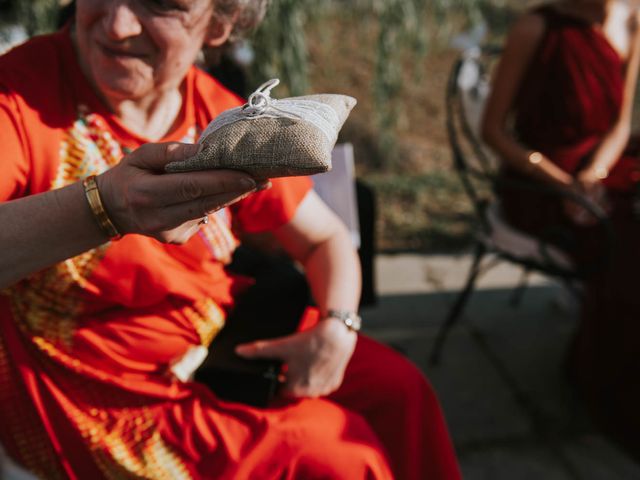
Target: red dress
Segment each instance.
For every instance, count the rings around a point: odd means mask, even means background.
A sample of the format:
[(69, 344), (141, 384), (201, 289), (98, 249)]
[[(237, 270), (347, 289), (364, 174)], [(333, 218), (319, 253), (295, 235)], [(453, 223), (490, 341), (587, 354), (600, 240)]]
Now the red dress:
[[(220, 400), (200, 383), (179, 381), (169, 367), (192, 346), (208, 346), (222, 326), (236, 294), (248, 279), (230, 275), (224, 268), (238, 242), (229, 225), (253, 232), (272, 230), (289, 221), (311, 186), (308, 178), (276, 179), (272, 189), (250, 196), (234, 208), (221, 211), (184, 246), (165, 245), (142, 235), (128, 235), (37, 273), (0, 292), (0, 441), (10, 456), (43, 478), (260, 479), (316, 478), (373, 479), (403, 478), (459, 479), (456, 461), (436, 397), (418, 370), (393, 351), (361, 336), (342, 387), (329, 398), (299, 400), (260, 409)], [(126, 151), (147, 142), (128, 131), (100, 102), (79, 69), (69, 34), (65, 31), (35, 39), (0, 58), (0, 202), (61, 187), (114, 166)], [(183, 86), (184, 105), (178, 126), (163, 141), (193, 141), (212, 118), (241, 101), (195, 67), (189, 71)], [(307, 320), (318, 313), (310, 310)]]
[[(637, 433), (640, 429), (640, 384), (637, 380), (640, 374), (640, 297), (636, 281), (640, 270), (640, 224), (633, 215), (633, 206), (639, 171), (638, 141), (633, 139), (604, 182), (611, 207), (610, 216), (615, 236), (611, 260), (605, 269), (593, 274), (587, 281), (581, 321), (571, 352), (572, 377), (585, 395), (594, 415), (601, 425), (640, 453)], [(574, 175), (584, 167), (600, 141), (618, 118), (623, 98), (625, 63), (601, 32), (579, 19), (559, 13), (550, 5), (535, 10), (545, 19), (546, 32), (532, 62), (516, 100), (515, 128), (518, 139), (529, 148), (540, 151), (566, 171)], [(523, 230), (545, 236), (570, 252), (577, 262), (593, 262), (595, 256), (602, 254), (600, 231), (577, 226), (568, 219), (558, 201), (539, 195), (526, 195), (512, 191), (502, 191), (502, 203), (509, 221)], [(571, 234), (555, 238), (548, 225), (564, 225)], [(505, 170), (506, 177), (527, 178), (517, 173)]]

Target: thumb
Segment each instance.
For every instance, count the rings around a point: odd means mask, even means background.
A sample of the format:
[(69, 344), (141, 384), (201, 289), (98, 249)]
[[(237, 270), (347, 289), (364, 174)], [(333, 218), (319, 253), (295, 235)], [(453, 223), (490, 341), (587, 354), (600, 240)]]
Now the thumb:
[(235, 351), (239, 356), (246, 358), (260, 358), (279, 359), (284, 360), (288, 349), (286, 343), (283, 339), (276, 339), (272, 340), (259, 340), (251, 343), (241, 344), (236, 346)]
[(165, 165), (172, 162), (183, 161), (199, 153), (204, 144), (189, 144), (174, 142), (167, 143), (150, 143), (143, 145), (132, 153), (128, 155), (128, 160), (131, 165), (148, 170), (164, 171)]

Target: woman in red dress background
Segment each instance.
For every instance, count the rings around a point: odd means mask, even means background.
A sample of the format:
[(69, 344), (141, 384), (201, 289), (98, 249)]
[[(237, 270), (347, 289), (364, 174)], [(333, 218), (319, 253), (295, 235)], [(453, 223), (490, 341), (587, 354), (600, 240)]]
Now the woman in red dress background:
[[(483, 123), (483, 137), (503, 161), (503, 175), (507, 178), (540, 182), (582, 194), (608, 211), (615, 234), (612, 260), (587, 278), (581, 322), (571, 350), (571, 372), (599, 423), (638, 454), (637, 432), (640, 428), (640, 414), (637, 409), (640, 393), (637, 380), (640, 364), (637, 353), (640, 346), (640, 298), (636, 282), (640, 271), (640, 224), (633, 214), (640, 169), (637, 142), (631, 140), (631, 115), (640, 59), (640, 32), (638, 28), (638, 9), (627, 2), (616, 0), (566, 0), (537, 7), (521, 17), (511, 30), (495, 76)], [(547, 237), (571, 254), (578, 266), (593, 262), (601, 252), (601, 234), (578, 208), (540, 194), (526, 194), (505, 188), (501, 195), (501, 206), (508, 221), (519, 229), (538, 235), (548, 235), (548, 225), (565, 225), (573, 234), (568, 238)]]

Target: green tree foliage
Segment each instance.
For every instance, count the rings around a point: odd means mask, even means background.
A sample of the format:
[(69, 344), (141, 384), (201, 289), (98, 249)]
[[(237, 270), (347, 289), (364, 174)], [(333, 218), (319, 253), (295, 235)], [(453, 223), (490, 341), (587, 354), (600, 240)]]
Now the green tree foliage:
[(373, 0), (373, 10), (377, 17), (379, 25), (376, 52), (375, 72), (373, 84), (373, 97), (375, 104), (379, 106), (376, 112), (379, 129), (379, 141), (382, 152), (388, 154), (394, 148), (394, 137), (393, 132), (399, 108), (397, 101), (402, 91), (403, 71), (403, 56), (407, 51), (418, 62), (423, 56), (427, 47), (427, 38), (425, 26), (422, 22), (427, 5), (425, 0)]
[(300, 95), (306, 93), (308, 89), (308, 51), (305, 33), (305, 27), (309, 18), (315, 15), (319, 15), (330, 2), (329, 0), (272, 0), (265, 18), (252, 40), (255, 56), (255, 60), (251, 73), (253, 84), (259, 84), (265, 79), (278, 77), (283, 80), (283, 86), (287, 88), (292, 95)]
[[(355, 22), (373, 19), (377, 34), (376, 44), (363, 47), (375, 49), (375, 71), (373, 76), (372, 97), (378, 107), (376, 111), (379, 134), (377, 138), (382, 151), (387, 153), (394, 148), (394, 129), (401, 105), (402, 83), (406, 77), (405, 70), (420, 63), (429, 46), (429, 40), (434, 38), (439, 42), (447, 42), (454, 32), (450, 26), (457, 23), (451, 21), (454, 17), (469, 25), (482, 20), (480, 0), (273, 0), (266, 18), (252, 40), (256, 55), (256, 59), (252, 71), (252, 84), (259, 84), (262, 79), (277, 77), (281, 78), (291, 94), (304, 94), (308, 88), (308, 50), (305, 33), (308, 23), (320, 19), (326, 13), (340, 13), (350, 17)], [(437, 31), (429, 32), (427, 26), (435, 26)], [(428, 16), (436, 21), (427, 22)], [(414, 71), (418, 81), (418, 69)]]
[(55, 29), (61, 4), (60, 0), (14, 0), (14, 12), (16, 23), (23, 26), (29, 36), (48, 32)]

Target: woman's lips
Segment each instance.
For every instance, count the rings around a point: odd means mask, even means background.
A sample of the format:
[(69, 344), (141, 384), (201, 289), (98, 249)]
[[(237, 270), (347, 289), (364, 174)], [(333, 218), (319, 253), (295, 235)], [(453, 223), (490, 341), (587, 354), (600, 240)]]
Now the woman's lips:
[(134, 58), (143, 59), (147, 57), (147, 55), (141, 53), (135, 52), (128, 50), (115, 47), (111, 47), (103, 44), (99, 44), (101, 49), (105, 55), (110, 57), (129, 58)]

